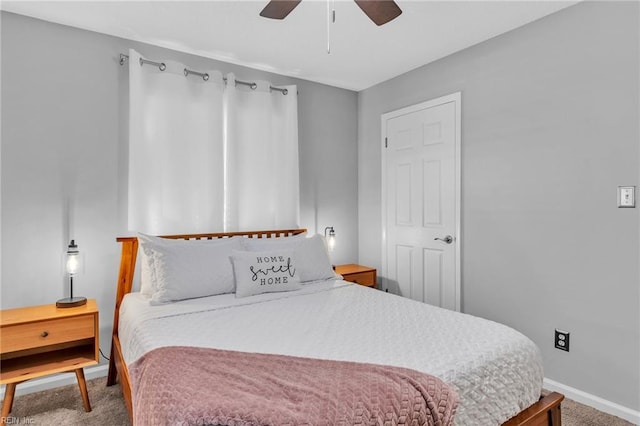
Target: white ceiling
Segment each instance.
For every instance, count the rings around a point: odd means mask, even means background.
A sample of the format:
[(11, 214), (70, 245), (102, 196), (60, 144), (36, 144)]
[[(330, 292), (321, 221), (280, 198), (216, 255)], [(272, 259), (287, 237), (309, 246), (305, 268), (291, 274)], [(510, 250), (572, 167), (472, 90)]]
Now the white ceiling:
[(378, 28), (351, 0), (335, 0), (336, 22), (330, 25), (331, 54), (327, 54), (327, 1), (303, 0), (287, 18), (281, 21), (262, 18), (259, 13), (269, 0), (236, 1), (1, 1), (0, 9), (49, 21), (148, 43), (237, 64), (353, 90), (361, 90), (570, 6), (578, 2), (561, 0), (541, 1), (472, 1), (396, 0), (403, 12), (398, 18)]

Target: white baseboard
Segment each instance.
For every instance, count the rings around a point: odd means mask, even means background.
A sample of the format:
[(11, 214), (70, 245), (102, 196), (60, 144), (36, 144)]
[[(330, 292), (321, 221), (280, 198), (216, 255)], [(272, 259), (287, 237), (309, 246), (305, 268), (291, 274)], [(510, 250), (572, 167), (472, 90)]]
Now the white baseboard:
[[(29, 380), (16, 386), (15, 396), (22, 395), (63, 386), (77, 383), (75, 373), (73, 372), (53, 375), (37, 379)], [(89, 380), (100, 377), (106, 376), (108, 372), (108, 364), (93, 366), (84, 369), (85, 379)], [(0, 398), (4, 398), (5, 390), (6, 386), (3, 385), (0, 391)]]
[(549, 379), (545, 378), (543, 382), (543, 387), (550, 391), (556, 391), (563, 394), (567, 398), (580, 403), (594, 408), (598, 410), (621, 418), (637, 425), (640, 425), (640, 411), (633, 410), (613, 402), (607, 400)]

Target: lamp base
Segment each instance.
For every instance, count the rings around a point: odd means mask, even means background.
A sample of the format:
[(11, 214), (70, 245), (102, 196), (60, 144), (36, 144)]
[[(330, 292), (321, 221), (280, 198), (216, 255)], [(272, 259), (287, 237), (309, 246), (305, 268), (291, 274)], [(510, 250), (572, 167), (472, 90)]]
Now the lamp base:
[(67, 298), (61, 299), (56, 302), (56, 307), (59, 308), (66, 308), (80, 306), (86, 304), (87, 300), (85, 297), (70, 297), (72, 298)]

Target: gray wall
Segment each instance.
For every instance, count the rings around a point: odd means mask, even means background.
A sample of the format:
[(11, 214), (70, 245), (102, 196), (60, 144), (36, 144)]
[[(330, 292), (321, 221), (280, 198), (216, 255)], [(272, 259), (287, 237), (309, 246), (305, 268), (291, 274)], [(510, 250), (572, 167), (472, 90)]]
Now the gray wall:
[[(334, 225), (338, 238), (332, 261), (338, 263), (357, 262), (357, 170), (353, 166), (357, 160), (357, 96), (355, 92), (259, 71), (139, 43), (2, 12), (1, 17), (2, 69), (1, 218), (2, 234), (1, 308), (50, 303), (67, 295), (68, 283), (62, 272), (62, 254), (68, 242), (70, 226), (85, 257), (86, 271), (76, 281), (75, 294), (97, 299), (100, 307), (101, 346), (106, 353), (109, 349), (119, 254), (116, 237), (126, 233), (126, 190), (127, 158), (126, 147), (127, 121), (126, 106), (128, 67), (118, 65), (119, 54), (134, 48), (149, 58), (178, 60), (197, 69), (212, 68), (234, 73), (242, 80), (265, 79), (276, 85), (297, 84), (299, 93), (299, 147), (301, 202), (301, 226), (322, 233), (325, 226)], [(67, 224), (68, 200), (72, 200), (72, 225)]]
[[(464, 312), (509, 324), (534, 340), (543, 352), (546, 377), (636, 410), (640, 409), (639, 209), (617, 209), (616, 186), (639, 184), (639, 88), (639, 3), (584, 2), (359, 93), (358, 117), (360, 263), (381, 267), (381, 135), (380, 114), (461, 90), (462, 94), (462, 294)], [(567, 353), (553, 348), (553, 333), (555, 327), (571, 331), (571, 351)]]

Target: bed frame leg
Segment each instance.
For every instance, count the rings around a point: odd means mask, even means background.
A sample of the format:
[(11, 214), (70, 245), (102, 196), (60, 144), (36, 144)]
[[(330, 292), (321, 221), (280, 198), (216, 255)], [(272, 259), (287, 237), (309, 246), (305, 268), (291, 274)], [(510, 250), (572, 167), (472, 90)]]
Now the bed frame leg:
[(551, 426), (561, 426), (561, 405), (559, 404), (550, 409), (549, 412), (549, 421)]
[(115, 363), (114, 352), (113, 341), (112, 343), (109, 361), (109, 366), (107, 380), (107, 386), (111, 386), (117, 383), (117, 369)]
[(561, 403), (564, 398), (562, 394), (556, 392), (553, 392), (543, 397), (538, 401), (509, 420), (501, 425), (503, 426), (561, 426)]

